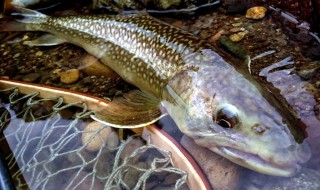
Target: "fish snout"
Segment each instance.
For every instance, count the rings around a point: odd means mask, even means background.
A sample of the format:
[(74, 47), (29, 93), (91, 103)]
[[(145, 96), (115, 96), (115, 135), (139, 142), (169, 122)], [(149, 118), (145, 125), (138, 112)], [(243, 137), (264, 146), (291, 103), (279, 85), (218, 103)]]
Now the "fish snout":
[(277, 165), (281, 168), (291, 167), (296, 169), (297, 171), (300, 167), (300, 165), (306, 162), (310, 159), (311, 155), (311, 152), (309, 147), (307, 144), (303, 143), (304, 144), (293, 144), (286, 148), (281, 148), (277, 150), (273, 150), (275, 154), (269, 155), (269, 158), (265, 158), (275, 165)]
[(300, 163), (304, 163), (308, 161), (311, 157), (312, 155), (311, 150), (309, 146), (305, 140), (303, 143), (299, 144), (297, 148), (296, 149), (296, 157), (299, 162)]

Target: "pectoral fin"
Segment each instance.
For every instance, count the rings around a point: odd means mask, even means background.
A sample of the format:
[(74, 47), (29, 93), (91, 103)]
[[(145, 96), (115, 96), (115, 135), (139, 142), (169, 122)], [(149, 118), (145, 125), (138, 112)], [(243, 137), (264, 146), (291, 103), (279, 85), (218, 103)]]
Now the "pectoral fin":
[(34, 40), (30, 41), (26, 41), (23, 43), (24, 45), (33, 46), (52, 46), (61, 44), (66, 42), (66, 40), (64, 39), (62, 39), (52, 34), (46, 34)]
[(107, 109), (97, 112), (93, 115), (91, 117), (95, 120), (110, 126), (117, 128), (137, 128), (146, 126), (153, 123), (159, 119), (164, 116), (159, 108), (160, 101), (155, 97), (138, 90), (136, 90), (127, 94), (122, 97), (114, 99), (109, 105)]

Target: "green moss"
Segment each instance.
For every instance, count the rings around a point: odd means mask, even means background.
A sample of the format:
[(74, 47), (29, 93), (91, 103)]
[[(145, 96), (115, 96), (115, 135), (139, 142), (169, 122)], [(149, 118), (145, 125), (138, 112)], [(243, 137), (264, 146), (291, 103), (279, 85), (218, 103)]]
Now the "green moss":
[(237, 44), (236, 44), (229, 39), (228, 37), (223, 35), (223, 36), (220, 37), (220, 42), (223, 47), (228, 51), (234, 55), (239, 58), (244, 59), (246, 58), (247, 52), (243, 47)]

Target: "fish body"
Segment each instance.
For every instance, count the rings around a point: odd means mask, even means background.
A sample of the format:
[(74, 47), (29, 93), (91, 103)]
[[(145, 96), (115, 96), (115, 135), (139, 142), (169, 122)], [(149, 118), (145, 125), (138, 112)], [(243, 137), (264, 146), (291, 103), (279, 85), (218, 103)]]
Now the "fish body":
[[(0, 30), (5, 31), (15, 30), (42, 31), (52, 34), (58, 38), (81, 47), (91, 54), (101, 59), (102, 62), (115, 71), (126, 81), (138, 87), (143, 92), (129, 94), (124, 99), (116, 100), (112, 103), (118, 105), (115, 110), (98, 113), (93, 118), (115, 127), (141, 127), (160, 118), (156, 108), (161, 102), (182, 132), (194, 139), (197, 144), (204, 146), (236, 163), (248, 168), (270, 175), (285, 176), (294, 175), (299, 169), (299, 164), (308, 160), (310, 153), (308, 147), (295, 140), (295, 136), (301, 134), (294, 134), (290, 128), (294, 128), (278, 110), (272, 101), (265, 97), (258, 85), (245, 77), (213, 50), (192, 34), (164, 23), (144, 14), (115, 16), (102, 15), (92, 16), (71, 16), (55, 18), (36, 13), (16, 23), (2, 23)], [(130, 112), (127, 116), (125, 112)]]

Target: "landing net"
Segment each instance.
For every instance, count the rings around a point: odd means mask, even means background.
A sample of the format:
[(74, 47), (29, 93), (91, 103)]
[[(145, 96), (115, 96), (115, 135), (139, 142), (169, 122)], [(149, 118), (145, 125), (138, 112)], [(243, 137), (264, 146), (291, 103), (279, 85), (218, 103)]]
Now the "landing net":
[[(178, 168), (173, 167), (170, 152), (142, 140), (138, 137), (130, 137), (117, 143), (113, 147), (100, 133), (108, 126), (102, 126), (93, 132), (89, 140), (84, 143), (80, 140), (87, 131), (83, 130), (91, 121), (90, 117), (91, 111), (87, 110), (86, 104), (79, 102), (71, 104), (64, 104), (62, 96), (42, 99), (37, 98), (38, 93), (21, 95), (16, 87), (9, 89), (0, 90), (0, 147), (4, 153), (12, 177), (17, 189), (43, 189), (47, 190), (66, 189), (74, 190), (83, 189), (97, 190), (102, 189), (157, 189), (161, 184), (167, 189), (187, 189), (186, 182), (186, 173)], [(86, 146), (98, 139), (103, 142), (96, 151), (87, 151)]]

